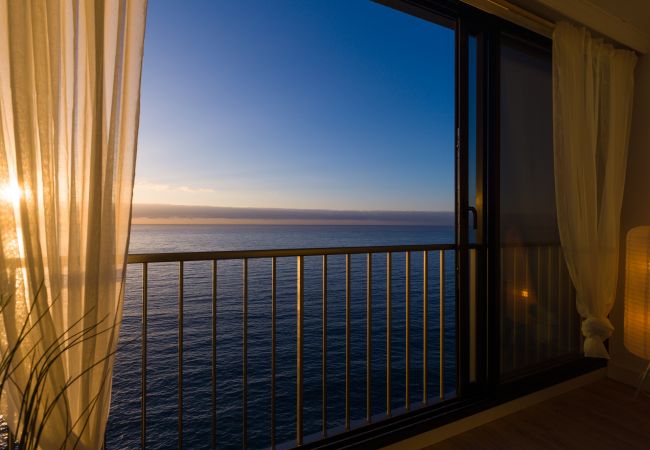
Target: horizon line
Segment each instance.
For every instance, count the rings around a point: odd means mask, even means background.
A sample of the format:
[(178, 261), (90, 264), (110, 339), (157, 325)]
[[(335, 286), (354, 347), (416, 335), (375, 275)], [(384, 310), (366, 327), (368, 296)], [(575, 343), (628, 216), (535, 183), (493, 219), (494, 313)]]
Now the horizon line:
[(236, 224), (285, 225), (453, 225), (454, 219), (454, 211), (388, 210), (341, 210), (337, 209), (237, 207), (181, 205), (140, 203), (134, 203), (132, 213), (132, 224)]

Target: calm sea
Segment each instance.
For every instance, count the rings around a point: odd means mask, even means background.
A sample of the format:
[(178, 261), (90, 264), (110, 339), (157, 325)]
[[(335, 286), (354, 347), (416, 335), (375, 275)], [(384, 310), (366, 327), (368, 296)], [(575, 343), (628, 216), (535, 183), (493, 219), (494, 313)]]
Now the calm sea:
[[(130, 253), (417, 244), (453, 243), (453, 226), (349, 226), (133, 225), (130, 246)], [(177, 445), (178, 301), (178, 264), (149, 265), (148, 363), (147, 372), (147, 447), (156, 449), (173, 448)], [(183, 378), (184, 444), (189, 449), (209, 448), (211, 415), (211, 262), (186, 263), (184, 279), (184, 341)], [(242, 448), (242, 261), (223, 261), (218, 264), (217, 367), (217, 439), (219, 448)], [(123, 323), (114, 374), (111, 412), (107, 433), (107, 449), (138, 448), (140, 441), (141, 317), (142, 268), (135, 265), (128, 267)], [(271, 260), (249, 260), (248, 353), (248, 443), (251, 448), (264, 448), (270, 445), (271, 313)], [(280, 258), (277, 264), (277, 323), (276, 442), (295, 440), (296, 324), (296, 258)], [(322, 257), (305, 257), (304, 364), (304, 414), (305, 436), (321, 432), (322, 310)], [(345, 256), (328, 257), (327, 426), (334, 430), (344, 425), (345, 385)], [(365, 419), (366, 329), (366, 255), (351, 256), (351, 417), (353, 422)], [(373, 256), (372, 277), (372, 410), (378, 421), (385, 412), (386, 398), (386, 255)], [(394, 254), (392, 265), (392, 407), (398, 410), (405, 403), (405, 254)], [(423, 254), (417, 251), (411, 255), (410, 392), (412, 404), (422, 400), (422, 376)], [(428, 347), (429, 393), (432, 401), (438, 395), (439, 327), (439, 254), (429, 253), (429, 343)], [(445, 278), (445, 391), (454, 391), (454, 297), (453, 254), (447, 251)]]

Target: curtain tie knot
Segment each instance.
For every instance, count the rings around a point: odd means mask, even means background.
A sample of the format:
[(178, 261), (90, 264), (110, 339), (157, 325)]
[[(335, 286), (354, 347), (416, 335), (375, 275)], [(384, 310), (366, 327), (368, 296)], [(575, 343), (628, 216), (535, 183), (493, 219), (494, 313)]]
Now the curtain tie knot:
[(604, 341), (609, 338), (614, 330), (614, 328), (608, 318), (588, 317), (582, 321), (581, 331), (585, 338), (584, 348), (585, 356), (590, 357), (602, 358), (609, 359), (609, 355), (604, 345)]

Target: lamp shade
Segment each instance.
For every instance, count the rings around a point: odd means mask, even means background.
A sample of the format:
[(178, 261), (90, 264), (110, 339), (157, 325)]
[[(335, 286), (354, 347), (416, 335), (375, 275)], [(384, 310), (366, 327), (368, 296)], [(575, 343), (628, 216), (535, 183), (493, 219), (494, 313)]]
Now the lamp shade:
[(627, 233), (626, 248), (625, 303), (624, 308), (624, 345), (632, 353), (644, 359), (650, 359), (650, 226), (640, 226), (632, 229)]

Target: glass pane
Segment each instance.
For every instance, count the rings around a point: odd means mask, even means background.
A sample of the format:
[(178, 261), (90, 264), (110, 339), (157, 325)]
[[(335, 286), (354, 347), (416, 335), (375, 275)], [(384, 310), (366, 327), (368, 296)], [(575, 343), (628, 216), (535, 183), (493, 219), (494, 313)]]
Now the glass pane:
[[(132, 253), (181, 252), (407, 245), (453, 244), (455, 240), (455, 30), (376, 2), (341, 0), (311, 1), (250, 1), (149, 2), (142, 84), (142, 108), (130, 249)], [(210, 446), (212, 426), (212, 367), (216, 367), (215, 436), (219, 448), (241, 448), (245, 428), (250, 448), (269, 448), (273, 429), (277, 446), (294, 446), (297, 432), (297, 258), (294, 251), (291, 257), (278, 257), (274, 281), (271, 258), (249, 258), (245, 285), (241, 260), (218, 261), (216, 332), (213, 328), (211, 263), (203, 261), (184, 264), (182, 364), (178, 364), (178, 263), (148, 265), (147, 340), (140, 340), (142, 314), (142, 268), (128, 266), (121, 340), (115, 363), (107, 448), (140, 448), (142, 369), (146, 377), (146, 447), (167, 448), (176, 445), (178, 412), (183, 411), (183, 446), (194, 449)], [(353, 428), (364, 425), (369, 414), (383, 419), (389, 400), (392, 416), (420, 404), (456, 396), (456, 275), (455, 250), (411, 252), (408, 267), (405, 252), (393, 252), (389, 274), (386, 254), (362, 255), (350, 255), (348, 272), (345, 255), (328, 255), (325, 282), (322, 255), (305, 257), (301, 278), (304, 295), (302, 432), (312, 440), (326, 428), (329, 437), (344, 430), (347, 419)], [(277, 293), (276, 340), (272, 338), (272, 292)], [(275, 346), (275, 409), (271, 409), (273, 341)], [(147, 365), (141, 369), (141, 343), (147, 342)], [(179, 389), (179, 365), (184, 372)], [(213, 366), (212, 342), (217, 348)]]
[(575, 306), (574, 290), (561, 253), (556, 218), (553, 169), (552, 124), (552, 84), (550, 52), (504, 36), (502, 40), (500, 68), (501, 76), (500, 118), (501, 160), (500, 164), (501, 301), (501, 373), (506, 374), (559, 358), (577, 354), (580, 347), (579, 321)]

